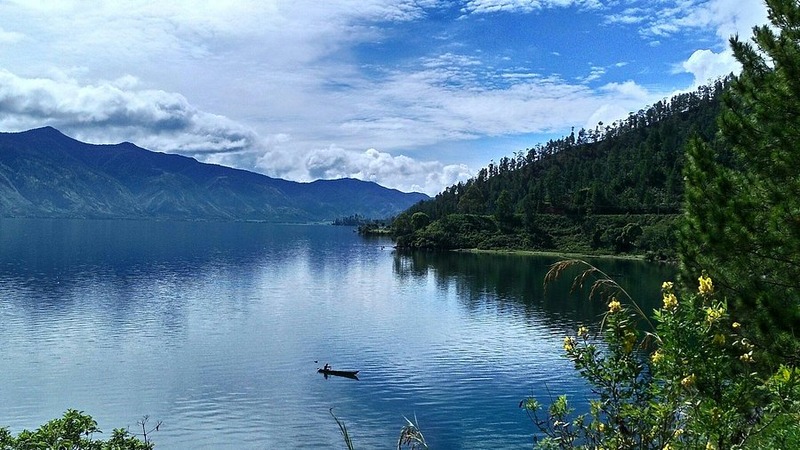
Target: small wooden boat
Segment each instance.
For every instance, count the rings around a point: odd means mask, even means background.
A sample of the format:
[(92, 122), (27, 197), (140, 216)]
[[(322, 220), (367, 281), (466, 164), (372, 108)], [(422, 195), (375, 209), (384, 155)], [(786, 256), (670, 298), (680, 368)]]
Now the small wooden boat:
[(320, 373), (326, 376), (336, 376), (349, 378), (358, 380), (357, 375), (359, 371), (358, 370), (354, 371), (339, 370), (327, 369), (322, 368), (318, 369), (318, 373)]

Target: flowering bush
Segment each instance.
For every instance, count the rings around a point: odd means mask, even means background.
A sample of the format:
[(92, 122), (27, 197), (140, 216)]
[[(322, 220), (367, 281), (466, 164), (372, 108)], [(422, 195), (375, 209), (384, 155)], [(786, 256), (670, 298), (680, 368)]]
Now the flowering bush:
[[(800, 369), (783, 366), (767, 377), (754, 369), (753, 345), (746, 337), (746, 329), (729, 317), (726, 302), (715, 295), (712, 280), (704, 274), (700, 277), (697, 292), (680, 295), (671, 281), (662, 285), (663, 306), (652, 314), (652, 322), (621, 287), (598, 269), (582, 261), (566, 261), (554, 265), (546, 279), (554, 279), (567, 267), (578, 264), (588, 267), (575, 281), (580, 285), (593, 276), (592, 296), (605, 290), (608, 308), (601, 322), (601, 340), (592, 338), (586, 327), (580, 327), (575, 335), (564, 338), (564, 351), (579, 372), (591, 385), (598, 397), (590, 402), (589, 412), (575, 417), (566, 397), (562, 395), (545, 410), (536, 398), (525, 399), (521, 404), (544, 435), (538, 446), (542, 448), (572, 448), (611, 449), (634, 448), (655, 449), (796, 448), (800, 448)], [(645, 319), (648, 329), (642, 329), (640, 319)]]

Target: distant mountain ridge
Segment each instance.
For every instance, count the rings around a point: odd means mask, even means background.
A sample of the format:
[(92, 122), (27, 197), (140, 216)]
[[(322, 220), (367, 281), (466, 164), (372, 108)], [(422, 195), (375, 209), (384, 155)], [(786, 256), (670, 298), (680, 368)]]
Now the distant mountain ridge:
[(0, 217), (95, 218), (204, 220), (254, 220), (272, 222), (320, 222), (357, 214), (373, 218), (390, 217), (429, 197), (421, 193), (405, 193), (373, 183), (353, 179), (321, 180), (309, 183), (302, 183), (273, 178), (253, 172), (200, 162), (185, 156), (153, 152), (127, 142), (113, 145), (97, 145), (80, 142), (51, 127), (45, 127), (18, 133), (0, 133)]

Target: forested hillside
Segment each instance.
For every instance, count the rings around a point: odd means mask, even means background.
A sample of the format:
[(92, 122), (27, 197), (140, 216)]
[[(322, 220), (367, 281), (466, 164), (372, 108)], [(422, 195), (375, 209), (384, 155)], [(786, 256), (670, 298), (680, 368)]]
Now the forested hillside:
[(721, 96), (728, 84), (728, 80), (720, 80), (690, 93), (684, 93), (629, 115), (626, 119), (610, 124), (599, 123), (595, 129), (574, 131), (568, 136), (515, 153), (483, 168), (474, 179), (450, 187), (429, 201), (419, 203), (395, 219), (394, 230), (400, 246), (436, 248), (499, 248), (548, 249), (587, 252), (629, 252), (671, 255), (672, 228), (682, 206), (684, 152), (687, 141), (693, 134), (709, 141), (717, 131), (716, 118), (720, 112)]

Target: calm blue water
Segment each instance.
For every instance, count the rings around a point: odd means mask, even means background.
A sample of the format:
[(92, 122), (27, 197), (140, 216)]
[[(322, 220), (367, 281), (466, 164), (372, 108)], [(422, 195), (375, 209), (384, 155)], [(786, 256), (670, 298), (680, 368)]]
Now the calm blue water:
[[(349, 228), (326, 226), (284, 226), (244, 223), (0, 220), (0, 424), (15, 432), (36, 427), (73, 407), (91, 414), (107, 434), (115, 427), (135, 427), (144, 415), (164, 423), (152, 437), (159, 449), (226, 448), (345, 448), (330, 409), (345, 422), (357, 448), (394, 448), (405, 417), (417, 420), (432, 449), (531, 448), (535, 429), (517, 403), (524, 397), (537, 394), (546, 404), (549, 394), (571, 393), (580, 399), (588, 394), (561, 351), (564, 334), (595, 318), (603, 306), (568, 294), (568, 281), (543, 290), (542, 279), (552, 259), (451, 253), (399, 255), (388, 240), (360, 238)], [(636, 294), (657, 298), (660, 282), (670, 274), (657, 266), (628, 262), (605, 262), (605, 267)], [(360, 381), (338, 378), (323, 379), (315, 370), (327, 361), (336, 368), (360, 370)]]

